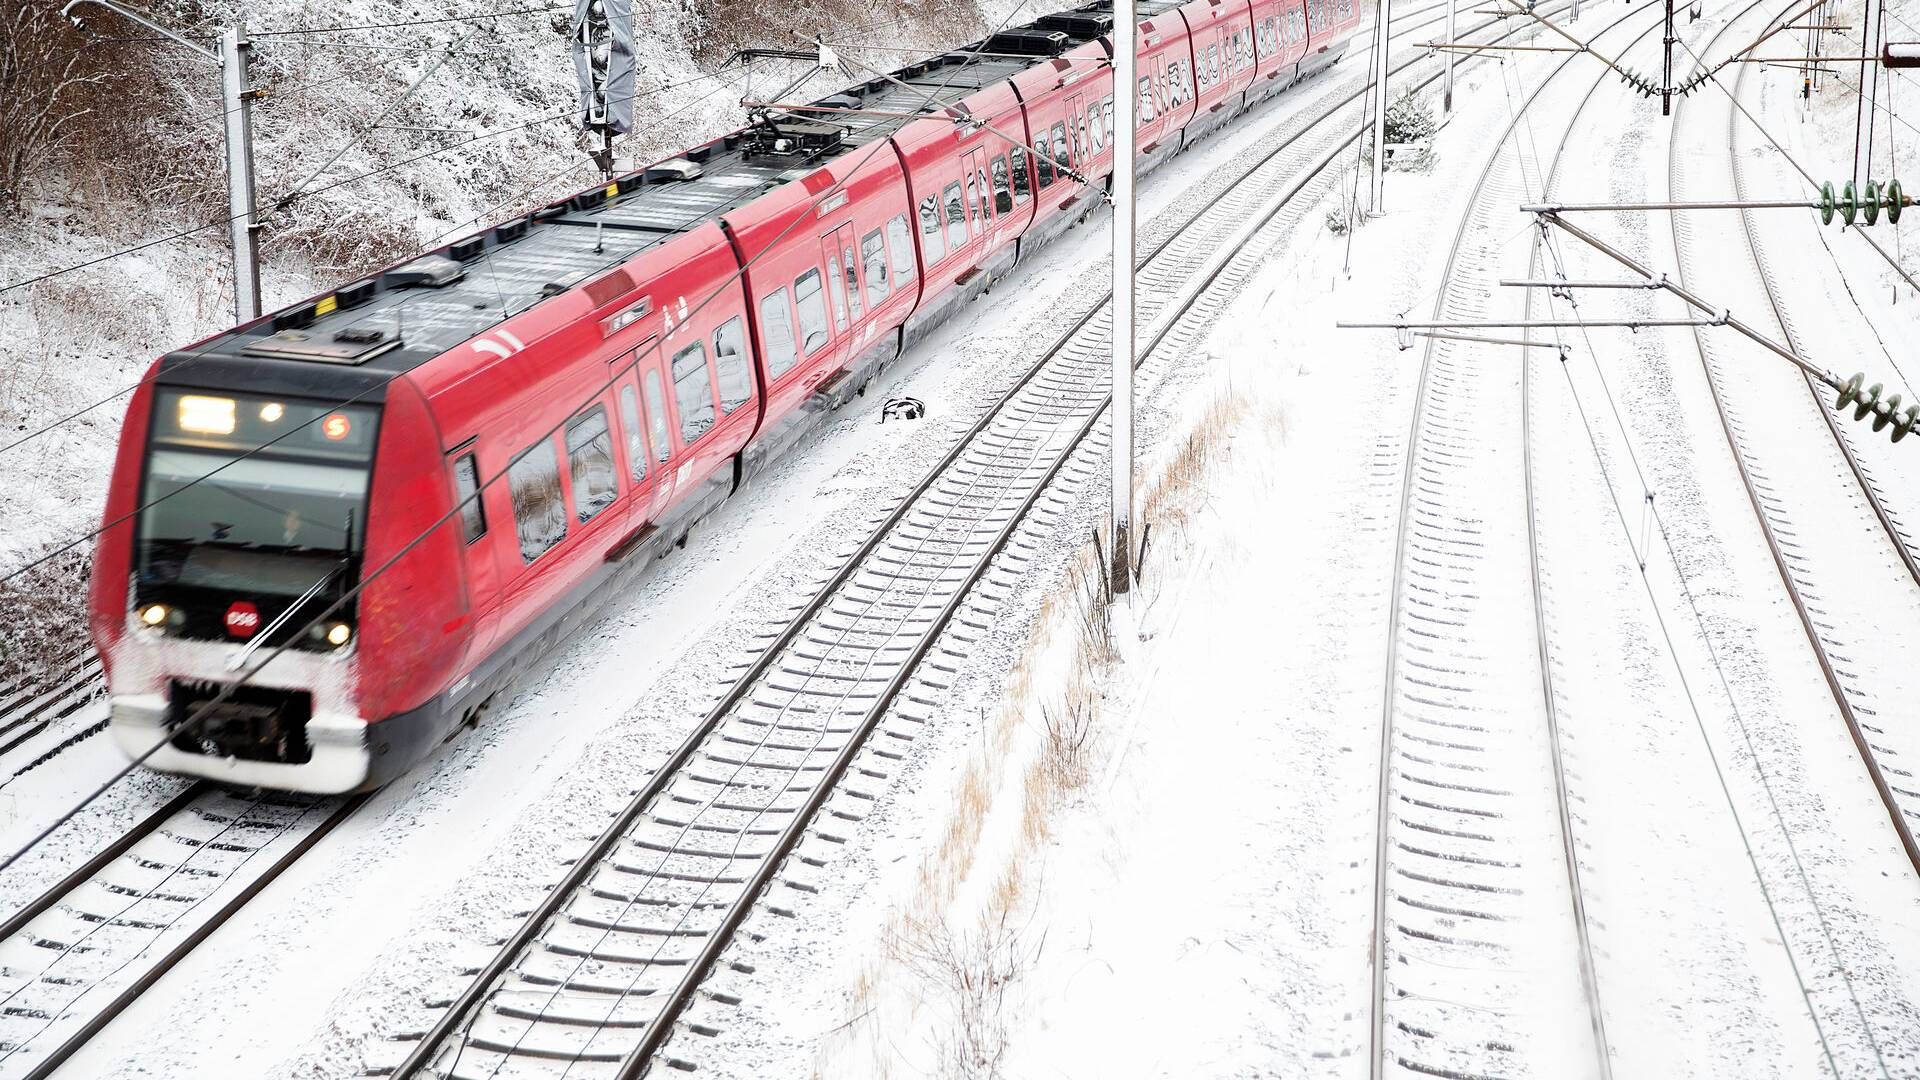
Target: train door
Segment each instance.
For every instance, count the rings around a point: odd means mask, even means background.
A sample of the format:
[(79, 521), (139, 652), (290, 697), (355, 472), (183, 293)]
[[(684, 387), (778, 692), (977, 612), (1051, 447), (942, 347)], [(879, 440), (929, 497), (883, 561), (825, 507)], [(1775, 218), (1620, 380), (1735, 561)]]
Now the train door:
[[(1066, 120), (1074, 169), (1090, 178), (1097, 172), (1091, 163), (1092, 151), (1091, 135), (1088, 130), (1086, 96), (1082, 93), (1069, 96)], [(1070, 180), (1075, 186), (1075, 201), (1088, 199), (1091, 194), (1086, 187)]]
[(836, 344), (832, 363), (820, 365), (818, 370), (823, 373), (836, 372), (851, 360), (851, 346), (865, 310), (858, 278), (855, 231), (851, 223), (840, 225), (822, 238), (822, 255), (827, 277), (827, 302), (829, 318)]
[[(484, 478), (473, 438), (446, 455), (458, 511), (455, 516), (462, 546), (461, 560), (466, 594), (470, 657), (484, 657), (492, 637), (496, 609), (500, 599), (500, 576), (496, 558), (489, 544), (482, 542), (490, 527), (497, 524), (511, 530), (513, 522), (495, 523), (489, 522), (480, 485)], [(499, 463), (488, 462), (496, 470)]]
[[(647, 505), (646, 520), (658, 523), (673, 502), (681, 463), (678, 459), (674, 420), (668, 411), (666, 383), (661, 368), (660, 351), (657, 342), (643, 349), (635, 369), (646, 436), (647, 448), (650, 452), (651, 495)], [(636, 499), (636, 508), (644, 505)]]
[(829, 302), (843, 295), (849, 322), (849, 328), (842, 340), (840, 358), (843, 364), (851, 352), (866, 311), (859, 275), (859, 262), (856, 231), (853, 223), (846, 223), (837, 227), (823, 239), (823, 247), (830, 256), (829, 265), (838, 268), (839, 292), (829, 291)]
[(620, 452), (620, 466), (629, 484), (629, 496), (621, 531), (624, 536), (636, 535), (651, 519), (656, 476), (660, 470), (653, 456), (640, 397), (641, 373), (637, 364), (617, 380), (615, 394)]
[(968, 255), (974, 267), (983, 265), (992, 243), (989, 232), (992, 222), (989, 191), (985, 182), (985, 151), (977, 148), (963, 154), (961, 165), (961, 186), (964, 192), (969, 241)]
[(983, 145), (968, 152), (964, 160), (964, 175), (969, 207), (969, 218), (973, 226), (973, 234), (980, 242), (975, 258), (982, 263), (1001, 243), (1000, 231), (996, 226), (996, 217), (991, 184), (989, 179), (988, 154)]

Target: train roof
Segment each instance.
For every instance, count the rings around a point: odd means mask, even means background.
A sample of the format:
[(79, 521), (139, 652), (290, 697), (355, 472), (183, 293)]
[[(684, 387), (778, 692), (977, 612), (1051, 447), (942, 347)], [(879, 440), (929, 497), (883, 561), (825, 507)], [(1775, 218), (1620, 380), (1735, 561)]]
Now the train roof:
[[(917, 117), (935, 112), (928, 95), (945, 107), (1107, 33), (1112, 25), (1110, 0), (1097, 0), (896, 70), (892, 81), (878, 77), (811, 103), (824, 111), (771, 112), (767, 118), (696, 148), (434, 250), (314, 300), (303, 302), (169, 356), (161, 376), (210, 359), (224, 382), (253, 373), (284, 392), (323, 386), (359, 388), (372, 399), (374, 385), (427, 361), (676, 237), (683, 236), (785, 183), (805, 178), (823, 165), (893, 134)], [(1168, 0), (1144, 0), (1142, 17), (1182, 6)]]

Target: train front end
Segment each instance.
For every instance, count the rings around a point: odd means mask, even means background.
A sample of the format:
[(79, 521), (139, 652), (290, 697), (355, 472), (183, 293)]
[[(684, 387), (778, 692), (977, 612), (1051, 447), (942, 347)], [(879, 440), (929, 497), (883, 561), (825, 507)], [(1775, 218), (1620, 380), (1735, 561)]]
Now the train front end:
[[(163, 364), (137, 395), (123, 430), (90, 597), (92, 636), (107, 666), (111, 730), (122, 751), (151, 768), (244, 786), (315, 793), (339, 793), (376, 787), (418, 757), (433, 740), (435, 687), (396, 694), (395, 679), (438, 678), (447, 665), (424, 654), (407, 614), (432, 619), (437, 603), (409, 613), (407, 595), (422, 577), (417, 568), (356, 592), (393, 540), (382, 538), (377, 473), (408, 439), (382, 437), (391, 410), (386, 402), (170, 384)], [(420, 515), (447, 502), (436, 485), (408, 493), (388, 486), (387, 498), (412, 496)], [(368, 655), (396, 639), (404, 673)]]

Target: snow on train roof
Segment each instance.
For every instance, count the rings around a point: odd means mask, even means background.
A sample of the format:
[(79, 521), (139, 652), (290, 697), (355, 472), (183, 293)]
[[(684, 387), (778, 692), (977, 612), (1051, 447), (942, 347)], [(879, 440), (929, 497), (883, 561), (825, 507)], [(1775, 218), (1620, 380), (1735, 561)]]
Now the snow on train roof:
[(757, 123), (683, 154), (452, 244), (328, 295), (284, 310), (247, 327), (237, 328), (173, 358), (216, 357), (260, 361), (288, 360), (388, 372), (406, 371), (676, 236), (681, 235), (785, 183), (804, 177), (838, 156), (893, 134), (915, 115), (934, 111), (926, 96), (948, 105), (1106, 32), (1112, 21), (1105, 1), (1058, 13), (894, 72), (912, 90), (879, 77), (810, 104), (863, 112), (771, 113), (772, 126), (794, 138), (785, 152), (771, 152), (774, 131)]

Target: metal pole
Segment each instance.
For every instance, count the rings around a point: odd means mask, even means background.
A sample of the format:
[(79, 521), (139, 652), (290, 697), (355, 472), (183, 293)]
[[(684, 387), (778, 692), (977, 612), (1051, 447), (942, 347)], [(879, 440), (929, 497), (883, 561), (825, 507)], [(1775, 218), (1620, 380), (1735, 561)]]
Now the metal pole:
[[(1693, 293), (1664, 275), (1658, 275), (1664, 289), (1694, 309), (1714, 315), (1717, 321), (1806, 372), (1830, 388), (1841, 389), (1844, 384), (1835, 375), (1802, 358), (1787, 347), (1773, 341), (1731, 314), (1727, 309), (1717, 309), (1705, 299)], [(1539, 217), (1626, 268), (1649, 278), (1655, 277), (1654, 271), (1629, 255), (1610, 245), (1555, 213), (1542, 213)]]
[(241, 24), (224, 31), (220, 48), (226, 113), (226, 154), (228, 167), (230, 230), (234, 267), (234, 303), (237, 322), (244, 324), (260, 317), (261, 301), (251, 127), (252, 94), (249, 75), (251, 45)]
[(1673, 83), (1673, 66), (1672, 47), (1676, 40), (1673, 28), (1674, 0), (1666, 0), (1664, 22), (1663, 74), (1661, 92), (1663, 116), (1670, 115)]
[(1371, 213), (1376, 215), (1384, 212), (1383, 197), (1383, 180), (1385, 145), (1385, 114), (1387, 107), (1387, 82), (1389, 41), (1390, 7), (1391, 0), (1377, 0), (1374, 76), (1375, 104), (1371, 199)]
[(1870, 103), (1874, 80), (1878, 78), (1878, 62), (1872, 59), (1881, 52), (1881, 7), (1872, 0), (1863, 0), (1863, 20), (1861, 30), (1862, 47), (1858, 78), (1859, 96), (1856, 113), (1856, 141), (1853, 176), (1857, 191), (1864, 191), (1869, 178), (1872, 153), (1871, 140), (1873, 109)]
[(1457, 45), (1456, 22), (1456, 12), (1458, 0), (1447, 0), (1445, 32), (1448, 49), (1443, 52), (1443, 112), (1450, 114), (1453, 104), (1454, 80), (1454, 69), (1453, 46)]
[(218, 50), (208, 48), (110, 0), (70, 0), (60, 12), (84, 33), (87, 25), (77, 11), (89, 5), (105, 8), (161, 35), (222, 69), (225, 110), (226, 158), (229, 183), (230, 238), (233, 250), (236, 318), (241, 323), (252, 321), (260, 314), (260, 289), (256, 214), (254, 196), (251, 126), (251, 90), (249, 72), (251, 45), (242, 22), (223, 33)]
[(1114, 0), (1115, 91), (1112, 243), (1111, 430), (1112, 435), (1109, 588), (1115, 598), (1129, 592), (1132, 584), (1131, 545), (1131, 499), (1133, 482), (1132, 379), (1135, 350), (1134, 314), (1135, 206), (1134, 198), (1137, 86), (1137, 25), (1135, 0)]

